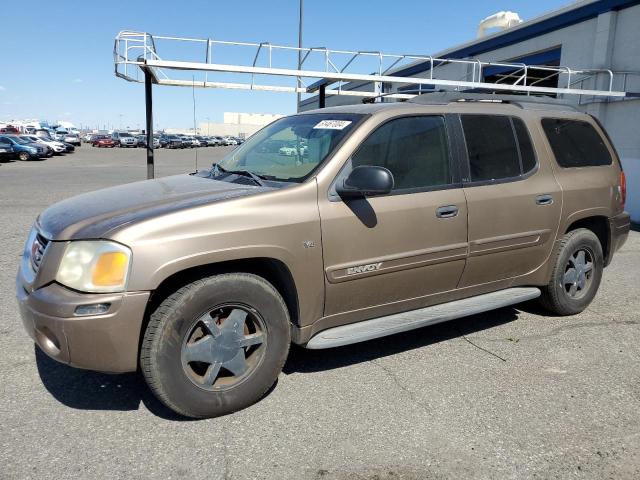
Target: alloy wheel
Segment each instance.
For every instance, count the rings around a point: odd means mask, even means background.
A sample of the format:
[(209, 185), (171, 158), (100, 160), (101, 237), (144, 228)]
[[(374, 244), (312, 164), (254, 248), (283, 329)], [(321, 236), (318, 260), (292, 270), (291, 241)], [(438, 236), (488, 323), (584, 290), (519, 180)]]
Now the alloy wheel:
[(593, 277), (594, 257), (591, 251), (586, 248), (581, 248), (574, 252), (569, 258), (565, 267), (565, 271), (563, 277), (563, 285), (565, 293), (572, 299), (577, 299), (582, 297), (589, 288)]
[(265, 323), (256, 311), (244, 305), (222, 305), (214, 308), (197, 319), (188, 330), (181, 349), (181, 360), (184, 372), (195, 385), (205, 390), (216, 391), (229, 389), (244, 381), (260, 365), (266, 349), (267, 335)]

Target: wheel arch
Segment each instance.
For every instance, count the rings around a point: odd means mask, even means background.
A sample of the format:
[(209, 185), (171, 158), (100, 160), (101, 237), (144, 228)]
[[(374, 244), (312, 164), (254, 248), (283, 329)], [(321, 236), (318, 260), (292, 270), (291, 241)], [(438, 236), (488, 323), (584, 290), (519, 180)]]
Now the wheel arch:
[(578, 229), (583, 228), (592, 231), (598, 238), (602, 247), (605, 266), (609, 265), (611, 258), (611, 238), (610, 223), (608, 217), (603, 215), (590, 215), (572, 221), (566, 229), (565, 234)]
[(256, 275), (271, 283), (283, 298), (287, 307), (292, 325), (299, 326), (300, 311), (298, 293), (294, 278), (288, 266), (281, 260), (269, 257), (253, 257), (255, 258), (238, 259), (205, 264), (191, 267), (175, 272), (163, 280), (152, 293), (146, 307), (143, 321), (139, 334), (138, 357), (147, 325), (151, 314), (169, 295), (183, 286), (203, 277), (227, 273), (248, 273)]

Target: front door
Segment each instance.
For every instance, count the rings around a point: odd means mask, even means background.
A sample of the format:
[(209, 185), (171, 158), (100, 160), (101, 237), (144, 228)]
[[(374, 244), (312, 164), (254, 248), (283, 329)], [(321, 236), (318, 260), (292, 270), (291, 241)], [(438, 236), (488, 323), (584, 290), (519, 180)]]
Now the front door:
[(394, 178), (394, 189), (390, 195), (344, 201), (335, 195), (319, 200), (320, 209), (326, 288), (325, 316), (340, 316), (340, 322), (360, 320), (420, 307), (428, 302), (427, 296), (456, 288), (464, 268), (467, 251), (467, 209), (464, 193), (459, 182), (459, 173), (453, 166), (447, 123), (443, 115), (395, 117), (382, 124), (366, 138), (338, 175), (338, 179), (345, 178), (353, 167), (364, 165), (383, 166), (390, 170)]

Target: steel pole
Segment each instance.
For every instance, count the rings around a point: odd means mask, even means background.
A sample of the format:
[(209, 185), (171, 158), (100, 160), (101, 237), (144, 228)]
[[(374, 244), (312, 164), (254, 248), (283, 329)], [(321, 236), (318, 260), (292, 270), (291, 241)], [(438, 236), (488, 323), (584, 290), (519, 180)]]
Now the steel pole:
[(147, 144), (146, 148), (147, 164), (147, 179), (154, 179), (154, 161), (153, 138), (153, 117), (152, 94), (152, 77), (149, 71), (145, 70), (145, 100), (146, 122), (146, 130)]
[[(301, 50), (302, 46), (303, 24), (303, 6), (304, 0), (300, 0), (299, 5), (299, 23), (298, 46), (298, 70), (301, 70), (302, 58), (302, 52)], [(297, 98), (296, 111), (298, 111), (301, 98), (301, 93), (297, 91)], [(296, 84), (299, 89), (301, 86), (301, 81), (300, 77), (297, 77)]]

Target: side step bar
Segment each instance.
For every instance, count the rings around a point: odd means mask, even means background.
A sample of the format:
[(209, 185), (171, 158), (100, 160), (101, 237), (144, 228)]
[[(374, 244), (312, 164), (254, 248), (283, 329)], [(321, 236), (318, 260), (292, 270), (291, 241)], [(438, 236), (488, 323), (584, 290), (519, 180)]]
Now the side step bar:
[(390, 335), (496, 309), (536, 298), (541, 295), (541, 291), (534, 287), (517, 287), (432, 306), (421, 309), (400, 313), (327, 329), (317, 334), (307, 343), (306, 348), (311, 349), (323, 349), (347, 345)]

